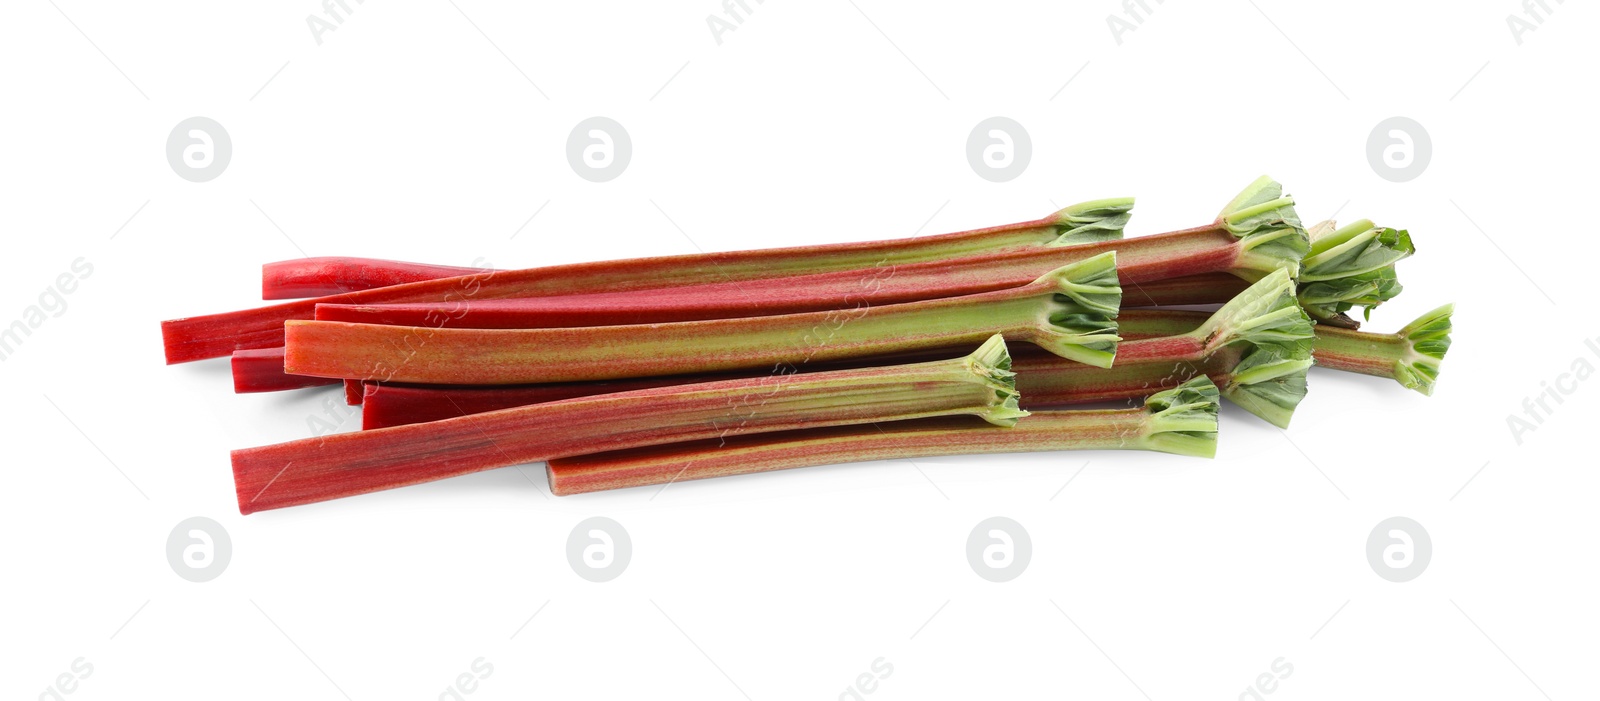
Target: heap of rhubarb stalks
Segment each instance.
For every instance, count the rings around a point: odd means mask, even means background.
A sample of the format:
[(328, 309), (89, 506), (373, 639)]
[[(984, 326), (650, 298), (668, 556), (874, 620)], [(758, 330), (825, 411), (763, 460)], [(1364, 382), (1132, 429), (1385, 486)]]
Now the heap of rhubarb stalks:
[[(1372, 309), (1401, 292), (1394, 265), (1415, 252), (1408, 231), (1362, 222), (1303, 226), (1280, 185), (1265, 176), (1247, 187), (1207, 224), (1171, 232), (1123, 238), (1134, 200), (1108, 199), (1073, 205), (1040, 219), (958, 233), (855, 243), (620, 260), (515, 270), (493, 270), (338, 257), (271, 263), (263, 266), (262, 298), (293, 301), (242, 311), (166, 321), (162, 328), (168, 364), (230, 356), (236, 392), (261, 392), (342, 384), (348, 403), (362, 406), (362, 430), (233, 451), (232, 466), (241, 513), (317, 502), (530, 462), (545, 462), (552, 491), (560, 495), (825, 464), (993, 452), (1136, 449), (1202, 457), (1214, 456), (1220, 399), (1285, 429), (1305, 394), (1311, 365), (1393, 379), (1405, 387), (1431, 395), (1449, 342), (1451, 306), (1437, 308), (1393, 334), (1366, 333), (1346, 312)], [(1118, 401), (1127, 408), (1069, 408)]]

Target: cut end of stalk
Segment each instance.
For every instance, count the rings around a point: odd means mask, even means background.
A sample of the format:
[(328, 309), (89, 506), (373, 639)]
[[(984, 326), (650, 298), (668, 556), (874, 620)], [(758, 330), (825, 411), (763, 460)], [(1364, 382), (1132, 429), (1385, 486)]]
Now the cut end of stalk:
[(1097, 200), (1071, 205), (1058, 211), (1051, 217), (1060, 233), (1059, 237), (1048, 245), (1054, 246), (1069, 245), (1119, 240), (1123, 238), (1123, 230), (1131, 217), (1134, 197)]
[(1216, 223), (1240, 239), (1243, 249), (1233, 271), (1236, 275), (1253, 280), (1279, 269), (1287, 269), (1292, 276), (1298, 272), (1301, 261), (1310, 250), (1310, 239), (1295, 210), (1293, 198), (1283, 194), (1281, 185), (1267, 176), (1262, 176), (1246, 188), (1228, 204), (1218, 216)]
[(1359, 325), (1343, 315), (1354, 306), (1362, 306), (1368, 319), (1373, 308), (1399, 294), (1403, 288), (1398, 282), (1393, 267), (1397, 262), (1415, 254), (1415, 247), (1407, 230), (1376, 226), (1367, 219), (1337, 229), (1317, 227), (1312, 239), (1312, 250), (1303, 262), (1300, 276), (1302, 301), (1311, 315), (1332, 325), (1352, 328)]
[(1324, 281), (1301, 284), (1298, 293), (1301, 306), (1319, 323), (1338, 328), (1356, 329), (1360, 327), (1360, 323), (1345, 313), (1355, 306), (1364, 306), (1366, 317), (1370, 318), (1371, 310), (1380, 304), (1397, 296), (1403, 289), (1393, 268), (1387, 267), (1364, 274)]
[(1370, 220), (1360, 220), (1344, 227), (1320, 233), (1312, 239), (1312, 248), (1304, 263), (1300, 280), (1307, 282), (1357, 275), (1385, 268), (1415, 253), (1415, 246), (1407, 230), (1376, 226)]
[(1172, 389), (1154, 394), (1144, 401), (1144, 410), (1149, 411), (1150, 417), (1146, 424), (1146, 448), (1196, 458), (1216, 458), (1216, 417), (1221, 409), (1221, 393), (1206, 375), (1202, 375)]
[(1266, 227), (1292, 226), (1303, 231), (1303, 227), (1293, 207), (1293, 198), (1284, 194), (1281, 184), (1264, 174), (1249, 185), (1224, 207), (1218, 218), (1218, 222), (1237, 236), (1243, 237), (1255, 229)]
[(979, 415), (986, 421), (994, 425), (1010, 427), (1015, 425), (1018, 419), (1030, 415), (1027, 411), (1020, 409), (1018, 392), (1015, 385), (1015, 375), (1012, 371), (1011, 357), (1002, 334), (997, 334), (991, 337), (976, 350), (965, 358), (967, 366), (982, 382), (991, 388), (992, 396), (987, 410)]
[(1048, 284), (1055, 292), (1047, 306), (1047, 312), (1033, 342), (1056, 355), (1097, 367), (1108, 368), (1113, 365), (1119, 338), (1115, 319), (1120, 309), (1122, 293), (1117, 273), (1114, 252), (1107, 252), (1091, 258), (1059, 268), (1041, 277), (1035, 284)]
[(1307, 372), (1314, 361), (1297, 348), (1274, 345), (1263, 345), (1251, 349), (1233, 369), (1228, 383), (1221, 393), (1235, 404), (1255, 415), (1281, 428), (1287, 428), (1297, 407), (1307, 393)]
[(1306, 393), (1306, 371), (1313, 363), (1312, 354), (1316, 328), (1307, 313), (1300, 307), (1294, 294), (1294, 283), (1286, 270), (1276, 270), (1245, 290), (1208, 319), (1194, 334), (1203, 339), (1210, 350), (1232, 344), (1245, 344), (1249, 346), (1230, 374), (1230, 381), (1221, 394), (1246, 410), (1280, 427), (1287, 427), (1294, 410)]
[(1215, 313), (1193, 334), (1204, 341), (1208, 349), (1215, 349), (1235, 343), (1282, 346), (1286, 354), (1309, 359), (1314, 336), (1314, 325), (1305, 311), (1301, 308), (1295, 295), (1295, 285), (1287, 270), (1280, 269), (1269, 274), (1239, 294)]
[(1437, 382), (1440, 365), (1451, 344), (1453, 304), (1447, 304), (1423, 315), (1403, 328), (1398, 335), (1407, 341), (1411, 349), (1407, 358), (1396, 361), (1395, 373), (1396, 379), (1402, 386), (1419, 392), (1430, 397)]
[(1146, 443), (1150, 449), (1180, 455), (1211, 458), (1215, 456), (1217, 439), (1220, 392), (1210, 379), (1202, 375), (1171, 389), (1151, 395), (1145, 402), (1146, 411), (1150, 413)]

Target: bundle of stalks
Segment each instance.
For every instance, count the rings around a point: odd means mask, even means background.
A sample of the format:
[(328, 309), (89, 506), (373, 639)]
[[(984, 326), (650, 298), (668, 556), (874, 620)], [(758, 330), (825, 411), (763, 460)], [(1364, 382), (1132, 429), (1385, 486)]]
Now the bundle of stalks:
[[(1218, 405), (1223, 398), (1274, 425), (1286, 428), (1305, 395), (1311, 366), (1386, 377), (1430, 395), (1449, 344), (1451, 306), (1435, 309), (1393, 335), (1364, 332), (1348, 312), (1372, 309), (1401, 293), (1394, 265), (1416, 252), (1408, 232), (1363, 220), (1341, 227), (1329, 221), (1305, 229), (1281, 186), (1265, 176), (1248, 186), (1206, 225), (1124, 239), (1132, 198), (1085, 201), (1036, 220), (948, 234), (843, 244), (620, 260), (517, 270), (490, 270), (336, 256), (264, 265), (262, 298), (293, 302), (162, 323), (168, 363), (231, 355), (236, 392), (266, 392), (339, 384), (363, 413), (362, 431), (233, 451), (238, 508), (244, 513), (322, 501), (530, 462), (546, 462), (552, 491), (561, 495), (813, 465), (976, 453), (1072, 450), (1143, 450), (1202, 457), (1215, 455)], [(1134, 402), (1122, 409), (1062, 408), (1107, 401)]]

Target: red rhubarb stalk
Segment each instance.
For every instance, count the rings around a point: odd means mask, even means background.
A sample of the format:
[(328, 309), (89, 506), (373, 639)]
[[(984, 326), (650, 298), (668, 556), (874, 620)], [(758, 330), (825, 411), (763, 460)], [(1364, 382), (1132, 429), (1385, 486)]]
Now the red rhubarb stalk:
[(639, 378), (602, 382), (583, 382), (504, 386), (452, 386), (388, 384), (366, 384), (362, 413), (362, 428), (366, 430), (424, 422), (572, 398), (674, 385), (762, 376), (771, 373), (764, 371), (746, 371), (735, 373)]
[(443, 323), (456, 328), (513, 329), (639, 324), (788, 314), (890, 304), (968, 295), (1023, 286), (1054, 268), (1116, 251), (1119, 277), (1131, 290), (1146, 282), (1220, 271), (1253, 281), (1277, 269), (1295, 270), (1308, 243), (1295, 223), (1291, 200), (1282, 197), (1276, 182), (1259, 181), (1234, 200), (1212, 224), (1191, 229), (1124, 240), (1089, 243), (907, 264), (776, 278), (756, 286), (745, 282), (723, 282), (626, 292), (605, 291), (549, 297), (469, 300), (461, 303), (323, 304), (316, 309), (317, 320), (409, 326), (435, 326)]
[(1150, 450), (1200, 457), (1212, 457), (1215, 453), (1218, 406), (1218, 389), (1207, 379), (1199, 378), (1149, 397), (1142, 408), (1035, 412), (1008, 428), (988, 427), (957, 419), (929, 419), (872, 426), (851, 426), (742, 436), (722, 441), (698, 441), (550, 460), (547, 471), (553, 494), (564, 495), (819, 465), (982, 453), (1031, 452), (1066, 450)]
[(468, 300), (564, 295), (602, 290), (627, 291), (724, 281), (750, 280), (837, 270), (858, 270), (1027, 248), (1119, 237), (1133, 200), (1126, 198), (1077, 204), (1039, 220), (951, 234), (878, 241), (606, 261), (508, 271), (481, 272), (466, 276), (410, 283), (290, 302), (255, 309), (170, 320), (162, 324), (167, 363), (172, 364), (228, 355), (235, 350), (284, 346), (284, 321), (313, 318), (316, 304), (453, 303)]
[(885, 305), (968, 295), (1023, 286), (1055, 268), (1113, 251), (1117, 254), (1119, 278), (1126, 284), (1203, 271), (1233, 269), (1242, 251), (1241, 242), (1223, 230), (1202, 228), (1107, 243), (1096, 243), (906, 265), (771, 279), (755, 285), (749, 282), (717, 283), (640, 291), (467, 301), (458, 304), (416, 303), (359, 305), (319, 304), (315, 313), (316, 320), (426, 327), (443, 321), (453, 328), (516, 329), (640, 324), (777, 315)]
[(839, 311), (643, 325), (496, 330), (391, 326), (321, 321), (294, 321), (287, 323), (286, 370), (293, 373), (350, 379), (437, 384), (507, 384), (598, 380), (803, 364), (976, 343), (998, 332), (1011, 340), (1029, 341), (1065, 358), (1109, 368), (1116, 352), (1115, 317), (1120, 296), (1113, 252), (1052, 271), (1024, 287), (961, 297)]
[(484, 271), (478, 268), (458, 267), (354, 257), (310, 257), (264, 264), (262, 268), (262, 300), (299, 299), (324, 296), (407, 283), (476, 274)]
[(1226, 273), (1207, 273), (1145, 282), (1137, 286), (1129, 285), (1125, 292), (1124, 304), (1128, 307), (1145, 307), (1223, 304), (1248, 287), (1251, 282)]
[(285, 373), (284, 368), (284, 348), (272, 348), (234, 351), (231, 358), (231, 370), (235, 393), (247, 393), (270, 392), (336, 384), (340, 380)]
[(232, 461), (240, 513), (311, 503), (512, 465), (586, 453), (759, 432), (973, 414), (997, 425), (1010, 425), (1027, 413), (1018, 410), (1004, 341), (996, 335), (968, 356), (954, 359), (884, 367), (722, 381), (577, 398), (421, 424), (313, 438), (232, 452)]
[(349, 406), (361, 406), (364, 400), (365, 392), (365, 388), (362, 382), (354, 380), (343, 380), (346, 403)]

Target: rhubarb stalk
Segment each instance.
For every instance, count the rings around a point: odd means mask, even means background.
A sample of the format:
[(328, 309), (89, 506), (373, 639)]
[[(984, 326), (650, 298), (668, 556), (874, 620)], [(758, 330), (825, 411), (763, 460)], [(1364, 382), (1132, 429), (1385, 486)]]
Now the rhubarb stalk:
[(161, 323), (167, 363), (171, 364), (229, 355), (236, 350), (284, 346), (284, 321), (313, 318), (318, 303), (370, 304), (419, 302), (452, 304), (466, 300), (546, 296), (592, 292), (597, 290), (628, 291), (714, 282), (748, 280), (840, 270), (857, 270), (1013, 250), (1118, 238), (1133, 206), (1131, 197), (1082, 203), (1038, 220), (959, 233), (878, 241), (606, 261), (506, 271), (484, 271), (464, 276), (410, 283), (278, 304), (254, 309), (171, 320)]
[(1453, 305), (1447, 304), (1423, 315), (1394, 334), (1367, 333), (1345, 329), (1319, 326), (1316, 333), (1315, 354), (1318, 366), (1392, 379), (1407, 388), (1431, 396), (1437, 382), (1440, 365), (1451, 343)]
[(642, 325), (499, 330), (411, 327), (320, 321), (292, 321), (287, 324), (286, 372), (369, 381), (439, 384), (506, 384), (598, 380), (800, 364), (976, 343), (998, 332), (1013, 340), (1032, 342), (1059, 356), (1098, 367), (1110, 367), (1116, 352), (1115, 318), (1120, 299), (1114, 253), (1059, 268), (1022, 287), (967, 296), (841, 311)]
[(1187, 230), (1122, 240), (1033, 249), (910, 264), (774, 278), (756, 286), (746, 282), (723, 282), (626, 292), (606, 292), (510, 299), (474, 299), (459, 303), (319, 304), (315, 314), (317, 320), (409, 326), (509, 329), (641, 324), (761, 316), (855, 308), (959, 296), (1023, 286), (1057, 267), (1115, 251), (1120, 281), (1135, 295), (1140, 283), (1221, 271), (1252, 281), (1281, 268), (1296, 270), (1309, 245), (1293, 211), (1293, 203), (1271, 179), (1261, 179), (1241, 193), (1212, 224)]
[[(1025, 345), (1016, 349), (1012, 360), (1024, 409), (1142, 398), (1199, 376), (1209, 376), (1230, 400), (1277, 425), (1287, 425), (1306, 388), (1304, 375), (1311, 362), (1309, 343), (1313, 325), (1294, 304), (1293, 285), (1281, 272), (1252, 285), (1225, 308), (1213, 313), (1166, 310), (1124, 311), (1118, 320), (1119, 336), (1125, 326), (1134, 330), (1119, 345), (1116, 364), (1108, 369), (1087, 366)], [(366, 429), (429, 421), (564, 398), (750, 375), (748, 371), (738, 373), (502, 387), (372, 386), (363, 411), (363, 424)], [(845, 362), (856, 365), (922, 359), (929, 351), (919, 351), (903, 358), (855, 358)]]
[[(1403, 386), (1430, 396), (1437, 382), (1441, 363), (1451, 343), (1453, 305), (1445, 305), (1421, 316), (1396, 333), (1390, 334), (1365, 332), (1324, 325), (1316, 325), (1312, 353), (1318, 366), (1329, 369), (1370, 375), (1394, 380)], [(1124, 339), (1122, 354), (1136, 341), (1182, 333), (1195, 329), (1207, 319), (1207, 313), (1181, 310), (1135, 310), (1123, 310), (1118, 319), (1119, 333)], [(1025, 358), (1014, 358), (1014, 365), (1025, 366)]]
[(1202, 359), (1216, 349), (1233, 344), (1260, 345), (1266, 343), (1309, 344), (1312, 333), (1312, 325), (1305, 312), (1296, 304), (1293, 281), (1285, 270), (1279, 270), (1255, 283), (1208, 317), (1203, 324), (1184, 333), (1130, 343), (1120, 352), (1119, 361), (1124, 364), (1145, 362), (1190, 361)]
[(1204, 376), (1149, 397), (1142, 408), (1035, 412), (1008, 428), (986, 427), (959, 418), (910, 421), (874, 426), (854, 426), (742, 436), (724, 441), (709, 440), (555, 459), (548, 462), (547, 472), (553, 494), (563, 495), (820, 465), (982, 453), (1031, 452), (1066, 450), (1148, 450), (1200, 457), (1215, 456), (1219, 391)]
[(262, 266), (262, 300), (298, 299), (331, 295), (407, 283), (476, 274), (482, 269), (353, 257), (310, 257), (299, 259), (269, 263)]
[[(1414, 254), (1415, 248), (1407, 231), (1377, 226), (1365, 219), (1340, 228), (1330, 221), (1313, 226), (1308, 233), (1312, 244), (1299, 273), (1298, 301), (1312, 318), (1324, 325), (1355, 329), (1360, 325), (1344, 313), (1356, 306), (1364, 307), (1364, 315), (1369, 318), (1372, 309), (1398, 295), (1402, 290), (1394, 269), (1394, 264)], [(1213, 272), (1151, 281), (1128, 289), (1127, 306), (1199, 305), (1226, 302), (1242, 289), (1244, 283), (1237, 277)]]
[(285, 373), (284, 367), (284, 348), (268, 348), (236, 351), (232, 354), (230, 367), (235, 393), (247, 393), (270, 392), (336, 384), (341, 380)]
[(1306, 371), (1312, 364), (1313, 323), (1295, 301), (1294, 284), (1285, 271), (1279, 271), (1255, 283), (1222, 308), (1179, 332), (1120, 343), (1117, 365), (1109, 370), (1086, 372), (1084, 367), (1050, 358), (1018, 357), (1016, 363), (1019, 390), (1032, 406), (1091, 402), (1142, 396), (1201, 375), (1207, 375), (1221, 387), (1221, 395), (1250, 412), (1280, 427), (1286, 427), (1307, 390)]
[(763, 370), (723, 374), (637, 378), (604, 382), (584, 382), (505, 386), (452, 386), (388, 384), (365, 384), (366, 392), (362, 405), (362, 428), (366, 430), (439, 420), (515, 407), (594, 395), (684, 384), (761, 376), (769, 373)]
[(996, 335), (962, 358), (893, 366), (744, 379), (667, 387), (571, 399), (421, 424), (305, 439), (231, 453), (240, 513), (316, 502), (424, 482), (483, 470), (586, 453), (702, 439), (719, 439), (750, 433), (971, 414), (999, 426), (1010, 426), (1027, 413), (1019, 410), (1004, 339)]

